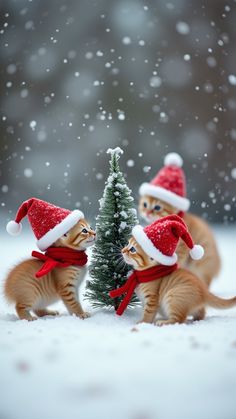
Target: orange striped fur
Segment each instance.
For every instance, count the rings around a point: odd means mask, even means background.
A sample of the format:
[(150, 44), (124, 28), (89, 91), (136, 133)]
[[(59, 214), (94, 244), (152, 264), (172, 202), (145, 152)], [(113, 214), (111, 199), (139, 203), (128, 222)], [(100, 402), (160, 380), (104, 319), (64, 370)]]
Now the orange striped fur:
[[(211, 230), (207, 223), (200, 218), (190, 213), (185, 213), (183, 219), (186, 224), (195, 243), (201, 243), (205, 251), (204, 257), (198, 261), (191, 259), (188, 250), (182, 241), (180, 241), (177, 251), (179, 263), (181, 267), (186, 268), (193, 272), (209, 286), (214, 277), (218, 275), (221, 263), (215, 239)], [(139, 214), (149, 223), (150, 223), (162, 217), (173, 214), (177, 214), (180, 210), (158, 199), (148, 196), (144, 196), (140, 198), (139, 205)]]
[[(206, 284), (198, 279), (194, 273), (181, 267), (170, 274), (162, 278), (146, 283), (140, 284), (136, 289), (137, 294), (144, 305), (143, 316), (140, 322), (155, 323), (160, 326), (170, 324), (186, 322), (188, 316), (192, 316), (194, 320), (202, 320), (205, 316), (205, 307), (208, 305), (215, 308), (224, 309), (232, 307), (236, 305), (236, 297), (226, 300), (218, 297), (209, 292)], [(137, 270), (144, 270), (159, 264), (147, 255), (132, 236), (127, 246), (122, 251), (123, 257), (125, 262)], [(162, 316), (162, 320), (155, 320), (158, 313)]]
[[(43, 262), (37, 259), (31, 258), (20, 263), (8, 274), (4, 286), (4, 292), (8, 301), (14, 303), (16, 311), (20, 319), (35, 320), (37, 317), (31, 315), (31, 310), (39, 317), (47, 315), (58, 315), (57, 311), (49, 311), (46, 307), (61, 299), (65, 305), (69, 313), (77, 316), (83, 319), (90, 315), (83, 310), (78, 298), (78, 288), (84, 278), (86, 271), (86, 267), (70, 266), (66, 268), (56, 268), (41, 278), (36, 279), (35, 274), (41, 267)], [(88, 224), (86, 220), (82, 219), (65, 235), (54, 243), (54, 247), (66, 247), (78, 250), (84, 250), (95, 242), (95, 233)]]

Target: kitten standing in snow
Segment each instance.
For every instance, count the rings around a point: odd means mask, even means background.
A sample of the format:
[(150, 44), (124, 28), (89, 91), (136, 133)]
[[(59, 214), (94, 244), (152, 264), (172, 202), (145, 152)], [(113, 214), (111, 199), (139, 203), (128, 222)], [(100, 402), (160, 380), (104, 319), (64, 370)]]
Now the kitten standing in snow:
[[(144, 307), (143, 316), (140, 322), (153, 323), (160, 326), (177, 323), (184, 323), (188, 316), (192, 316), (194, 320), (202, 320), (205, 316), (205, 308), (207, 305), (219, 309), (225, 309), (236, 306), (236, 297), (227, 300), (218, 297), (209, 292), (205, 283), (199, 280), (197, 276), (188, 270), (178, 268), (177, 261), (177, 256), (175, 252), (179, 239), (182, 238), (184, 245), (190, 248), (190, 255), (194, 260), (200, 259), (203, 255), (203, 248), (194, 244), (185, 224), (180, 217), (174, 215), (165, 217), (154, 222), (143, 229), (141, 226), (135, 226), (132, 231), (132, 236), (128, 244), (122, 251), (123, 257), (125, 262), (133, 267), (134, 271), (128, 279), (125, 285), (119, 289), (114, 290), (109, 294), (113, 299), (125, 294), (125, 296), (118, 309), (117, 314), (121, 315), (127, 306), (134, 290), (136, 289), (137, 294), (144, 303)], [(156, 320), (157, 313), (162, 315), (162, 319)]]
[(195, 261), (190, 258), (183, 243), (179, 243), (177, 250), (180, 266), (188, 269), (194, 273), (209, 286), (213, 278), (217, 276), (220, 270), (220, 258), (214, 236), (208, 224), (199, 217), (188, 212), (186, 212), (190, 206), (190, 202), (186, 197), (185, 177), (181, 168), (182, 164), (182, 159), (177, 153), (170, 153), (165, 158), (165, 166), (161, 169), (153, 180), (149, 183), (143, 183), (140, 188), (139, 215), (149, 223), (162, 217), (173, 214), (177, 214), (181, 216), (187, 225), (194, 241), (199, 242), (203, 245), (205, 252), (203, 259), (199, 261)]
[(33, 198), (23, 203), (17, 214), (16, 221), (8, 222), (7, 231), (11, 234), (19, 234), (21, 227), (20, 221), (27, 214), (31, 225), (31, 226), (38, 240), (37, 243), (39, 248), (47, 251), (44, 253), (36, 252), (32, 252), (33, 258), (24, 261), (20, 263), (8, 274), (4, 286), (4, 293), (8, 301), (15, 304), (16, 311), (20, 319), (34, 320), (37, 318), (31, 315), (30, 311), (32, 311), (39, 317), (47, 315), (57, 315), (57, 312), (48, 310), (47, 307), (52, 304), (61, 299), (69, 312), (83, 319), (89, 316), (82, 308), (78, 298), (78, 289), (85, 276), (86, 270), (87, 256), (85, 252), (86, 248), (94, 244), (96, 233), (91, 228), (86, 221), (82, 212), (77, 210), (73, 211), (65, 210), (40, 200)]

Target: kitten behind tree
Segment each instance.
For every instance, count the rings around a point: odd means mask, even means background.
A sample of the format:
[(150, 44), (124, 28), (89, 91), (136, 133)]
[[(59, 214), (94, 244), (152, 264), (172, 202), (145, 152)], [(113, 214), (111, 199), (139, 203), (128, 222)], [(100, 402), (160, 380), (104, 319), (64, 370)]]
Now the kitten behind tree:
[(37, 319), (29, 313), (32, 311), (39, 317), (58, 314), (57, 312), (48, 310), (47, 307), (60, 299), (63, 301), (70, 314), (74, 314), (83, 319), (88, 317), (88, 313), (84, 312), (78, 299), (78, 288), (84, 278), (86, 271), (87, 256), (85, 252), (86, 248), (92, 245), (95, 240), (95, 233), (84, 218), (83, 212), (77, 210), (71, 211), (57, 207), (53, 205), (34, 198), (24, 202), (18, 211), (15, 221), (11, 221), (7, 226), (7, 230), (11, 235), (19, 234), (21, 230), (20, 220), (27, 215), (32, 228), (37, 240), (37, 246), (46, 253), (32, 252), (35, 257), (22, 262), (15, 267), (7, 276), (4, 287), (4, 292), (8, 301), (15, 304), (16, 311), (20, 319), (32, 320)]
[(183, 218), (194, 240), (201, 243), (205, 250), (205, 255), (201, 260), (196, 262), (190, 258), (182, 241), (180, 242), (177, 249), (179, 263), (181, 267), (189, 269), (194, 273), (209, 286), (212, 280), (218, 275), (220, 268), (220, 259), (215, 239), (212, 231), (207, 223), (199, 217), (188, 212), (190, 202), (186, 197), (186, 184), (184, 172), (181, 167), (183, 163), (182, 158), (176, 153), (169, 153), (165, 158), (164, 163), (164, 167), (159, 171), (154, 179), (149, 183), (143, 183), (140, 188), (139, 213), (146, 222), (150, 223), (162, 217), (173, 214), (177, 214)]

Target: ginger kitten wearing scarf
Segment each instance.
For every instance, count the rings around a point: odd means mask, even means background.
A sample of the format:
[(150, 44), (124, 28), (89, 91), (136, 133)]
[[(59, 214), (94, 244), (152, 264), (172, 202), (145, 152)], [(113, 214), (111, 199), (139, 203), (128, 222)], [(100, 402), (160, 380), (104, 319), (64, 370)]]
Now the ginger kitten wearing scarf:
[[(82, 212), (77, 210), (73, 211), (65, 210), (37, 199), (33, 198), (21, 206), (16, 217), (16, 221), (12, 221), (8, 224), (7, 229), (10, 234), (17, 234), (21, 228), (20, 221), (27, 214), (31, 225), (31, 226), (38, 240), (38, 247), (42, 250), (46, 250), (46, 253), (32, 252), (33, 258), (24, 261), (18, 264), (7, 276), (4, 287), (4, 292), (8, 301), (15, 304), (16, 311), (20, 319), (24, 319), (30, 321), (46, 315), (57, 315), (57, 312), (48, 310), (47, 307), (61, 299), (65, 305), (69, 313), (84, 319), (89, 316), (82, 308), (78, 298), (78, 289), (84, 278), (86, 271), (87, 256), (85, 252), (86, 248), (94, 244), (96, 233), (91, 229)], [(32, 310), (37, 317), (30, 315)]]
[[(208, 305), (215, 308), (223, 309), (230, 308), (236, 305), (236, 297), (226, 300), (218, 297), (209, 292), (206, 285), (198, 279), (196, 275), (189, 271), (178, 267), (176, 262), (177, 258), (175, 251), (180, 237), (183, 241), (190, 249), (190, 254), (193, 259), (199, 259), (204, 255), (201, 246), (194, 245), (186, 226), (181, 218), (175, 215), (165, 217), (151, 224), (144, 229), (140, 226), (134, 227), (132, 233), (133, 235), (129, 241), (128, 245), (122, 250), (123, 257), (125, 262), (135, 269), (124, 286), (111, 292), (110, 297), (115, 298), (125, 295), (117, 311), (117, 315), (122, 315), (128, 304), (134, 290), (144, 303), (143, 319), (139, 322), (155, 323), (159, 326), (177, 323), (184, 323), (188, 316), (192, 316), (194, 320), (202, 320), (205, 316), (205, 307)], [(159, 312), (164, 318), (160, 320), (154, 319)]]
[(177, 249), (178, 258), (180, 266), (188, 269), (194, 273), (209, 286), (213, 278), (217, 276), (220, 270), (220, 259), (215, 239), (209, 225), (199, 217), (186, 211), (189, 209), (190, 203), (186, 196), (185, 178), (183, 170), (181, 168), (183, 162), (181, 157), (175, 153), (170, 153), (165, 158), (165, 166), (160, 170), (155, 178), (149, 183), (143, 183), (140, 188), (139, 215), (149, 223), (150, 223), (162, 217), (173, 214), (177, 214), (181, 216), (188, 227), (194, 241), (201, 243), (205, 250), (205, 254), (202, 260), (196, 262), (191, 259), (186, 251), (184, 244), (180, 242)]

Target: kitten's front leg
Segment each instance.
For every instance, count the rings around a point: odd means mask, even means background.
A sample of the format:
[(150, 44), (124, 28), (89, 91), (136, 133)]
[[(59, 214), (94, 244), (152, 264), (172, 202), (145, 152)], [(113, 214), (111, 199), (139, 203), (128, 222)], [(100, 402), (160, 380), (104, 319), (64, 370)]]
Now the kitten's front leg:
[(18, 315), (21, 320), (25, 320), (32, 321), (37, 320), (37, 317), (31, 315), (29, 311), (29, 310), (25, 304), (17, 303), (15, 307)]
[(74, 314), (82, 319), (84, 319), (90, 317), (89, 313), (85, 312), (84, 311), (79, 301), (77, 301), (76, 294), (75, 290), (73, 290), (63, 289), (65, 290), (61, 290), (60, 295), (62, 300), (70, 314)]
[(85, 274), (85, 268), (79, 269), (73, 267), (69, 267), (63, 273), (63, 270), (59, 271), (58, 275), (60, 275), (59, 279), (60, 279), (57, 283), (57, 291), (60, 297), (65, 305), (67, 309), (70, 314), (74, 314), (82, 319), (88, 318), (90, 316), (89, 313), (85, 312), (82, 307), (78, 299), (78, 288)]
[(159, 303), (157, 294), (155, 293), (150, 292), (150, 290), (143, 290), (141, 289), (140, 291), (143, 295), (144, 302), (144, 306), (143, 317), (138, 323), (151, 323), (153, 322), (157, 312), (158, 311)]
[(75, 284), (74, 286), (70, 285), (69, 287), (67, 286), (60, 288), (59, 293), (61, 298), (67, 309), (70, 314), (74, 314), (82, 319), (84, 319), (90, 317), (90, 314), (84, 311), (79, 301), (78, 302), (77, 291)]

